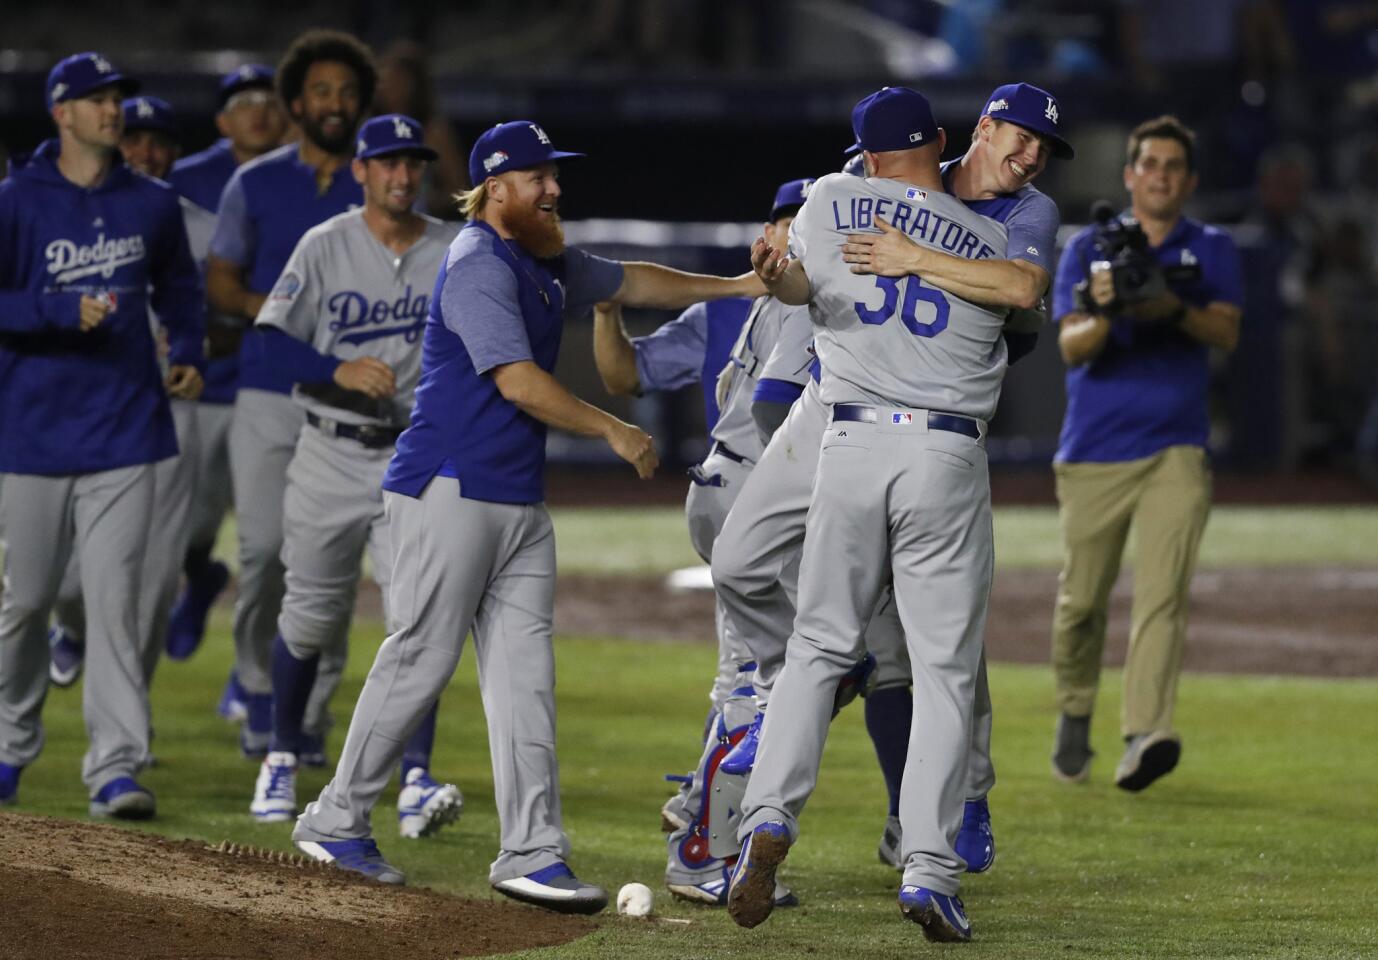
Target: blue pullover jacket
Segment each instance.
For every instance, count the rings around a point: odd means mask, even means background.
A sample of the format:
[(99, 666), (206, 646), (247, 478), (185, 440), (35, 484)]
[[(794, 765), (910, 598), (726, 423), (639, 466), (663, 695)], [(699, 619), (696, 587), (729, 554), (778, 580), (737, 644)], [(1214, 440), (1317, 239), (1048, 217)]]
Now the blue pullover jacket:
[[(117, 163), (97, 188), (83, 188), (66, 179), (56, 167), (59, 143), (49, 139), (28, 159), (17, 160), (0, 188), (0, 473), (75, 475), (155, 462), (176, 454), (177, 442), (148, 319), (150, 305), (169, 332), (169, 364), (203, 368), (205, 305), (202, 283), (190, 252), (177, 194), (166, 184)], [(108, 295), (116, 307), (97, 328), (83, 333), (79, 325), (79, 302), (81, 295)]]

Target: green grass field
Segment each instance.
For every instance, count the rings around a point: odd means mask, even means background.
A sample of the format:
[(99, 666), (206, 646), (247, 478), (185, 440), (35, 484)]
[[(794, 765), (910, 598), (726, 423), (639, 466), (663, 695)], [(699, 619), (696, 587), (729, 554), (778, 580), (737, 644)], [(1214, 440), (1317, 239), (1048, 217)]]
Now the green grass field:
[[(1107, 671), (1094, 734), (1098, 756), (1090, 784), (1072, 788), (1052, 781), (1047, 762), (1052, 727), (1051, 676), (1042, 668), (994, 664), (990, 673), (997, 718), (993, 745), (1000, 783), (990, 797), (999, 857), (991, 873), (969, 879), (962, 890), (978, 939), (957, 951), (990, 958), (1367, 958), (1376, 955), (1377, 799), (1378, 682), (1187, 675), (1182, 682), (1178, 723), (1186, 745), (1180, 769), (1142, 795), (1125, 795), (1109, 783), (1117, 755), (1118, 673)], [(878, 864), (874, 851), (885, 811), (884, 788), (856, 705), (835, 723), (821, 777), (784, 876), (805, 903), (751, 931), (738, 930), (722, 911), (679, 905), (663, 894), (664, 845), (657, 828), (666, 772), (683, 772), (694, 761), (713, 655), (709, 647), (563, 636), (557, 640), (560, 756), (565, 813), (577, 872), (612, 889), (636, 879), (657, 890), (656, 914), (688, 925), (605, 916), (597, 932), (569, 946), (520, 956), (663, 958), (909, 957), (949, 949), (928, 944), (895, 908), (897, 875)], [(163, 663), (153, 689), (159, 766), (143, 777), (159, 797), (160, 817), (145, 828), (171, 836), (289, 848), (287, 826), (255, 826), (246, 813), (256, 768), (238, 757), (234, 731), (212, 712), (229, 663), (228, 617), (218, 610), (206, 647), (189, 663)], [(465, 789), (466, 815), (454, 828), (426, 841), (402, 841), (391, 805), (379, 806), (374, 821), (382, 848), (416, 883), (473, 897), (494, 897), (485, 882), (497, 837), (486, 738), (471, 656), (466, 656), (442, 704), (435, 770)], [(1216, 510), (1206, 547), (1209, 565), (1373, 563), (1378, 524), (1372, 511)], [(562, 563), (583, 570), (663, 570), (685, 561), (684, 533), (664, 510), (618, 518), (606, 511), (562, 511), (558, 518)], [(82, 818), (87, 803), (78, 772), (84, 744), (79, 689), (52, 691), (45, 711), (49, 737), (43, 757), (24, 772), (18, 810)], [(998, 531), (1008, 562), (1041, 565), (1056, 559), (1056, 521), (1049, 511), (1002, 511)], [(346, 717), (382, 632), (378, 623), (360, 623), (337, 711)], [(307, 801), (326, 783), (328, 771), (304, 771), (298, 797)], [(338, 728), (331, 742), (333, 756), (344, 735)]]

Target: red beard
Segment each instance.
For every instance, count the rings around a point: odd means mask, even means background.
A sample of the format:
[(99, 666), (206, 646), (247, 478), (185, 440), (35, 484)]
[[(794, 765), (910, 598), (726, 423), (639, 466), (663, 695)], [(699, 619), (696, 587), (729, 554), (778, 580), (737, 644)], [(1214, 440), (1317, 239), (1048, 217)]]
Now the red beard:
[(563, 252), (565, 245), (562, 227), (558, 216), (549, 221), (535, 205), (514, 211), (504, 218), (504, 224), (518, 245), (537, 259), (547, 259), (557, 256)]

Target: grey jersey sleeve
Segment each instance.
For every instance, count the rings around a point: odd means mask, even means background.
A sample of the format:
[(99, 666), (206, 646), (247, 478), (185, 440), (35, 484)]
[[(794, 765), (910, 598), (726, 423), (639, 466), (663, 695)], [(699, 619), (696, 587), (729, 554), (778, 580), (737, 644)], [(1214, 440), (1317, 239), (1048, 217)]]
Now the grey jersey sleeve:
[(500, 365), (530, 360), (533, 356), (518, 300), (518, 284), (512, 269), (494, 254), (476, 252), (456, 260), (449, 268), (441, 294), (441, 313), (445, 326), (460, 337), (478, 373), (482, 374)]
[(319, 252), (323, 246), (322, 235), (318, 228), (313, 228), (300, 240), (259, 312), (255, 325), (276, 327), (295, 339), (312, 344), (316, 337), (316, 329), (322, 315), (322, 275)]
[(1042, 268), (1051, 275), (1053, 268), (1056, 237), (1060, 224), (1060, 213), (1051, 199), (1037, 190), (1029, 189), (1026, 196), (1021, 199), (1004, 223), (1008, 233), (1006, 258), (1026, 260)]
[(622, 263), (593, 255), (574, 247), (568, 247), (565, 253), (565, 275), (566, 291), (564, 315), (569, 319), (579, 319), (588, 313), (596, 304), (610, 299), (622, 285), (624, 274)]
[(227, 184), (222, 196), (215, 229), (210, 242), (209, 252), (212, 256), (246, 267), (254, 257), (254, 230), (248, 216), (247, 205), (240, 176), (236, 173)]
[(810, 377), (809, 368), (815, 358), (812, 346), (813, 330), (807, 305), (801, 306), (785, 307), (784, 317), (776, 343), (762, 370), (759, 382), (774, 381), (804, 386)]
[(701, 380), (707, 344), (707, 304), (699, 303), (689, 307), (673, 320), (663, 325), (647, 336), (633, 338), (631, 342), (635, 351), (638, 379), (642, 389), (648, 391), (672, 391)]

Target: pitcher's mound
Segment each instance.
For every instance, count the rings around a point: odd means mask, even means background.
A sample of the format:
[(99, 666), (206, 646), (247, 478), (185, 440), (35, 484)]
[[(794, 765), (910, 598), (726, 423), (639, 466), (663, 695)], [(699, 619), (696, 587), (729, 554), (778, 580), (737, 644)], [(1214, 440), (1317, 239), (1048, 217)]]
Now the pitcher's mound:
[(0, 921), (0, 955), (17, 960), (207, 960), (211, 958), (377, 960), (395, 955), (417, 960), (503, 953), (566, 943), (594, 929), (592, 921), (505, 903), (468, 900), (423, 889), (388, 887), (328, 867), (274, 862), (255, 854), (218, 852), (194, 841), (174, 841), (112, 827), (17, 814), (0, 814), (0, 890), (4, 890)]

